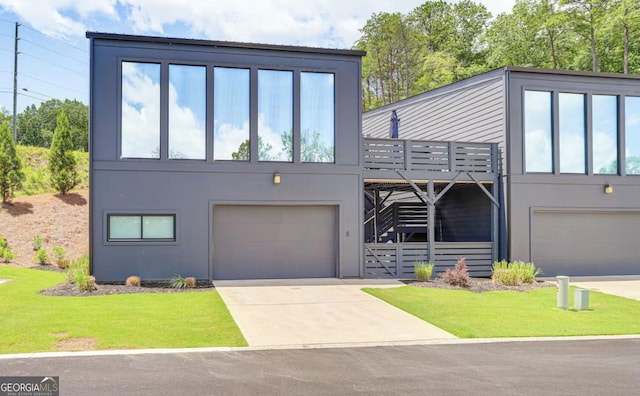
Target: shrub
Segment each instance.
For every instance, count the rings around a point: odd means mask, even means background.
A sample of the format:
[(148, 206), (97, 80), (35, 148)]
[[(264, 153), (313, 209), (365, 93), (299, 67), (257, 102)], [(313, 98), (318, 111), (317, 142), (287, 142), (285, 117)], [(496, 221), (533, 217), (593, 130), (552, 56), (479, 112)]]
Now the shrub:
[(196, 286), (196, 281), (195, 277), (188, 277), (184, 279), (184, 280), (186, 287), (191, 288), (195, 288)]
[(49, 257), (45, 249), (41, 247), (41, 248), (38, 249), (36, 254), (34, 258), (34, 261), (40, 265), (48, 265), (49, 263)]
[(50, 173), (50, 178), (51, 184), (60, 194), (65, 194), (78, 184), (78, 174), (76, 168), (76, 160), (73, 151), (73, 141), (69, 121), (64, 109), (58, 113), (56, 120), (56, 124), (49, 154), (48, 168)]
[(494, 283), (506, 285), (517, 285), (523, 283), (533, 283), (541, 272), (541, 270), (536, 267), (534, 263), (526, 263), (522, 261), (515, 261), (512, 263), (503, 260), (499, 262), (494, 262), (492, 269), (492, 279)]
[(52, 250), (56, 260), (56, 264), (59, 268), (63, 269), (67, 267), (68, 265), (68, 261), (64, 259), (67, 252), (64, 248), (57, 246), (52, 248)]
[(428, 264), (424, 262), (421, 262), (414, 264), (414, 272), (416, 277), (418, 281), (425, 282), (429, 281), (432, 275), (434, 264), (430, 263)]
[(32, 243), (33, 249), (34, 251), (38, 251), (42, 246), (43, 242), (43, 238), (41, 236), (37, 235), (35, 235), (32, 239)]
[(96, 288), (95, 278), (89, 274), (89, 257), (85, 255), (78, 259), (72, 261), (67, 270), (67, 282), (74, 284), (78, 287), (78, 289), (85, 292), (95, 290)]
[(5, 247), (0, 247), (0, 259), (5, 263), (9, 263), (16, 257), (16, 253), (8, 246), (3, 246)]
[(128, 286), (139, 287), (141, 284), (141, 279), (137, 276), (129, 276), (126, 280), (125, 284)]
[(179, 275), (177, 275), (172, 278), (168, 280), (168, 283), (171, 288), (182, 289), (186, 288), (187, 286), (186, 279)]
[(445, 272), (440, 275), (441, 279), (447, 283), (454, 286), (468, 287), (470, 282), (470, 278), (468, 272), (465, 261), (467, 258), (463, 257), (458, 259), (458, 261), (453, 270), (449, 268), (446, 269)]

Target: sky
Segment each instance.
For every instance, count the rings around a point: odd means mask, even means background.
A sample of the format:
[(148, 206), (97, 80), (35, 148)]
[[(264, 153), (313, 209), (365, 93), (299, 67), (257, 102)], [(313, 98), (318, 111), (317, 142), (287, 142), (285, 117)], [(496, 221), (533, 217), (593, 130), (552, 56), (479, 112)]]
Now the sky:
[[(0, 107), (12, 112), (13, 64), (15, 22), (19, 22), (18, 91), (17, 112), (22, 112), (25, 106), (37, 105), (51, 98), (76, 99), (88, 104), (89, 69), (88, 39), (84, 38), (86, 31), (275, 44), (311, 46), (329, 48), (350, 48), (360, 36), (359, 30), (374, 12), (407, 12), (424, 2), (419, 0), (308, 0), (304, 2), (297, 0), (202, 0), (196, 1), (168, 0), (0, 0)], [(484, 4), (494, 16), (511, 10), (515, 0), (475, 0)]]

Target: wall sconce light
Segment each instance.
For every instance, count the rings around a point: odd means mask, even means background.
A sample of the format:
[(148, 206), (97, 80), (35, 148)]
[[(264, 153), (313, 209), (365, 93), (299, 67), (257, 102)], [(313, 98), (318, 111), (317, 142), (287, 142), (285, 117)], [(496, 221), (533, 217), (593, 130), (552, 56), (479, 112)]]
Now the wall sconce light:
[(609, 184), (607, 186), (606, 184), (604, 190), (605, 194), (612, 194), (613, 192), (613, 186)]
[(281, 183), (281, 175), (279, 173), (275, 173), (273, 177), (273, 183), (276, 184), (276, 185)]

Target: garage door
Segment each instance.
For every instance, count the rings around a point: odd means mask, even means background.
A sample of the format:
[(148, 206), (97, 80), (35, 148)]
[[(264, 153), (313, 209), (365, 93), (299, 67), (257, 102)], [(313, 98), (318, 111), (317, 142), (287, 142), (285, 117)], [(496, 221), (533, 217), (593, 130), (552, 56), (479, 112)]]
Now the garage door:
[(336, 277), (336, 251), (337, 247), (336, 206), (246, 206), (213, 206), (213, 279), (264, 279), (322, 277)]
[(531, 255), (535, 264), (543, 270), (545, 276), (568, 275), (609, 275), (640, 274), (640, 212), (534, 212), (532, 227)]

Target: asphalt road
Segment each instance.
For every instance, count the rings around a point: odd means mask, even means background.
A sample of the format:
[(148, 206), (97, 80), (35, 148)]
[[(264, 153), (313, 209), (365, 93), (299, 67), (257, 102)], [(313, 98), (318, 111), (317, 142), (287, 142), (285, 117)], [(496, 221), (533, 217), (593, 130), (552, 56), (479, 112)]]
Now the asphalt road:
[(419, 394), (442, 395), (636, 395), (640, 394), (640, 338), (619, 340), (516, 342), (497, 343), (300, 350), (275, 350), (109, 356), (67, 357), (0, 360), (0, 375), (56, 375), (60, 377), (61, 395), (278, 395)]

